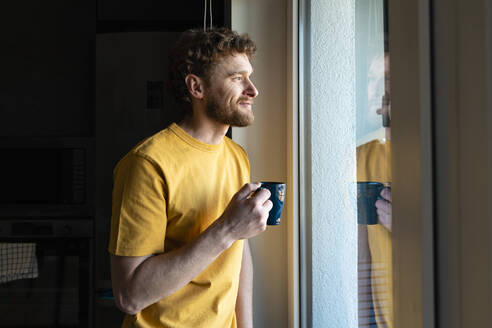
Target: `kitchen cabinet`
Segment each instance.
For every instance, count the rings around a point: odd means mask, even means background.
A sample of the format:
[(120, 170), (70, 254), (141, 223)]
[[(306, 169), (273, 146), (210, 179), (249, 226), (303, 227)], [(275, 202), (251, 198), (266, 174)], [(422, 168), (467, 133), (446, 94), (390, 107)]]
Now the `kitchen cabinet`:
[(2, 42), (2, 54), (0, 62), (0, 105), (2, 116), (0, 123), (0, 136), (56, 136), (64, 137), (71, 136), (84, 137), (91, 136), (93, 127), (93, 68), (96, 12), (95, 5), (83, 0), (66, 1), (62, 0), (43, 1), (26, 0), (24, 1), (12, 1), (2, 7), (0, 15), (3, 27), (0, 31), (0, 38)]

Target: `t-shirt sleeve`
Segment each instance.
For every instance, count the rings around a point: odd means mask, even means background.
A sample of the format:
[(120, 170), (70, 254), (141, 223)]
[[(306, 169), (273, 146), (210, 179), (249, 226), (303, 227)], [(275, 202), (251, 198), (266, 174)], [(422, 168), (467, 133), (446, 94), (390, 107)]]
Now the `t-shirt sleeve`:
[(136, 154), (129, 154), (122, 159), (115, 168), (114, 178), (112, 212), (110, 237), (108, 251), (113, 254), (123, 256), (142, 256), (164, 252), (164, 246), (167, 220), (166, 209), (166, 188), (164, 179), (158, 167), (150, 160)]

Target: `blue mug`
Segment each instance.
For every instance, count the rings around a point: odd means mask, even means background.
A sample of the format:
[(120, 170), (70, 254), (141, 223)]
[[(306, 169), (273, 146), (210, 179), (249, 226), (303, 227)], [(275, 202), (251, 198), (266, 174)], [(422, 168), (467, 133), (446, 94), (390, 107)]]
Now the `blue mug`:
[(270, 210), (269, 215), (267, 222), (267, 225), (279, 225), (281, 222), (281, 216), (282, 210), (284, 203), (286, 191), (286, 184), (279, 182), (261, 182), (261, 187), (259, 188), (264, 188), (269, 190), (271, 194), (270, 199), (273, 204), (273, 208)]
[(383, 183), (375, 182), (357, 182), (357, 218), (358, 224), (373, 225), (378, 224), (378, 218), (377, 209), (375, 205), (376, 201), (381, 198), (380, 194), (384, 187)]

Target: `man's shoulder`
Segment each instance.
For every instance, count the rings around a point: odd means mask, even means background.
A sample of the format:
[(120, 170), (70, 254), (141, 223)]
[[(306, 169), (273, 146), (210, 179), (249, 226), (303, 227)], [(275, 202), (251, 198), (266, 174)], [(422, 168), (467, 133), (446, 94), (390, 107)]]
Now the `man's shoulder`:
[(224, 138), (224, 143), (227, 149), (231, 152), (239, 154), (241, 156), (246, 158), (247, 160), (248, 156), (247, 153), (243, 147), (234, 141), (230, 138), (226, 136)]
[(145, 156), (149, 156), (153, 157), (155, 154), (160, 153), (172, 147), (175, 142), (175, 138), (169, 126), (168, 127), (144, 139), (135, 146), (131, 151), (133, 153), (139, 155)]
[(171, 130), (168, 127), (138, 142), (118, 163), (117, 167), (125, 163), (133, 163), (142, 160), (150, 162), (154, 165), (161, 166), (164, 158), (170, 154), (177, 153), (172, 150), (175, 148), (176, 141)]

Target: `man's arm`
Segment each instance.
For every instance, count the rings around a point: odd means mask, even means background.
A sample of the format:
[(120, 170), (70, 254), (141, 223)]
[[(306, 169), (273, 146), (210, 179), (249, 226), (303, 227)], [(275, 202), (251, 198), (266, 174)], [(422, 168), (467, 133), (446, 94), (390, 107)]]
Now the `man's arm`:
[(218, 255), (232, 244), (233, 240), (228, 236), (217, 225), (208, 229), (195, 240), (181, 248), (170, 252), (154, 256), (131, 257), (111, 255), (111, 267), (113, 291), (117, 307), (127, 314), (136, 314), (146, 307), (168, 296), (185, 285), (195, 277), (212, 262)]
[(244, 240), (244, 245), (241, 269), (240, 277), (238, 294), (236, 302), (236, 315), (238, 328), (253, 328), (253, 310), (252, 306), (253, 284), (253, 274), (254, 276), (252, 258), (248, 240)]
[(268, 190), (262, 189), (249, 198), (249, 195), (258, 188), (259, 184), (246, 184), (234, 196), (222, 216), (193, 241), (179, 249), (166, 253), (154, 256), (128, 257), (111, 255), (111, 268), (112, 282), (116, 305), (124, 312), (131, 314), (135, 314), (150, 305), (168, 296), (188, 283), (210, 264), (236, 240), (249, 238), (258, 234), (265, 230), (268, 213), (273, 205), (268, 199), (270, 195)]

